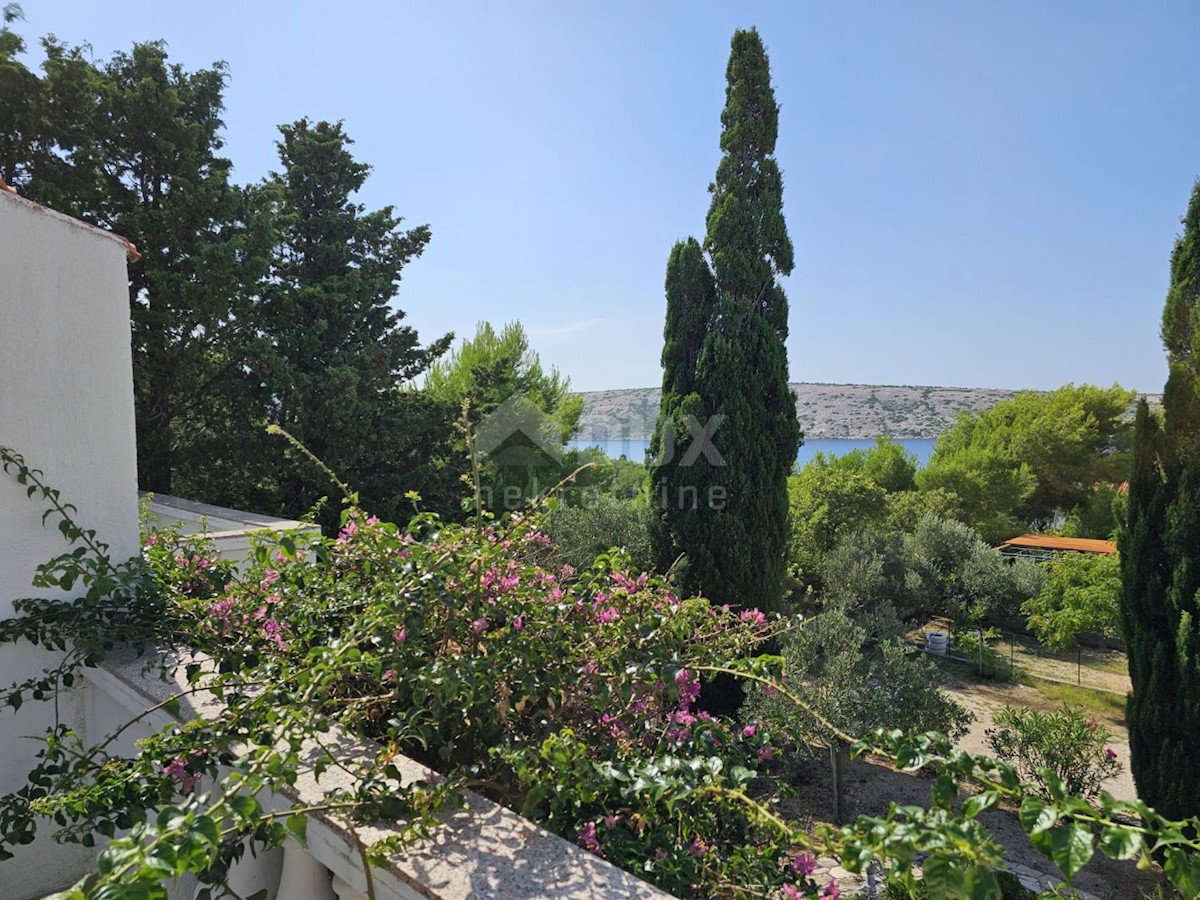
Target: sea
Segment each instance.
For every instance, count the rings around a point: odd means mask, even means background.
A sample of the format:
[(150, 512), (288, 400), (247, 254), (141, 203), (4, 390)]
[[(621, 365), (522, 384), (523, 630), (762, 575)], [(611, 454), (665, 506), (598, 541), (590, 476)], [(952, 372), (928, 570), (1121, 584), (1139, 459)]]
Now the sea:
[[(624, 457), (637, 462), (644, 462), (650, 441), (646, 439), (596, 440), (583, 438), (570, 441), (568, 447), (578, 449), (597, 447), (612, 459)], [(827, 455), (840, 456), (857, 449), (866, 449), (875, 446), (875, 439), (806, 439), (798, 451), (797, 463), (802, 466), (812, 460), (819, 451)], [(919, 466), (923, 466), (929, 461), (936, 439), (900, 439), (895, 442), (916, 455)]]

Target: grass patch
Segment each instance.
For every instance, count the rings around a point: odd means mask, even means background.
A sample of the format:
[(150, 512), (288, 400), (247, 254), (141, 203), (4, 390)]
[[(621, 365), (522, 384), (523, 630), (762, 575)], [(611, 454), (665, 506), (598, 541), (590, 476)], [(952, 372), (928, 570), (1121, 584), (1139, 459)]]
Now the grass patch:
[(1058, 703), (1065, 703), (1079, 707), (1096, 715), (1111, 719), (1124, 725), (1125, 697), (1119, 694), (1094, 689), (1087, 687), (1045, 680), (1027, 672), (1020, 672), (1021, 682), (1033, 688), (1045, 697)]
[(1111, 657), (1100, 660), (1096, 660), (1089, 662), (1085, 662), (1084, 668), (1090, 668), (1114, 674), (1123, 675), (1128, 675), (1128, 664), (1127, 657), (1123, 654), (1114, 654)]
[(977, 659), (967, 660), (929, 654), (948, 680), (987, 683), (1013, 683), (1011, 671), (1005, 658), (1002, 663), (994, 667), (987, 665), (988, 661), (985, 657), (985, 675), (981, 677)]

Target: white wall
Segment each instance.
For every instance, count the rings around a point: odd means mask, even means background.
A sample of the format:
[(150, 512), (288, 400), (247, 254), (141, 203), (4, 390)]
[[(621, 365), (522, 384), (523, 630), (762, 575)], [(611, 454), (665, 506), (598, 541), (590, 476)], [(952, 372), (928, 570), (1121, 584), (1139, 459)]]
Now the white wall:
[[(126, 247), (119, 239), (31, 203), (0, 187), (0, 444), (23, 455), (31, 467), (43, 470), (46, 482), (78, 508), (78, 523), (96, 530), (118, 561), (138, 553), (136, 470), (126, 256)], [(37, 565), (69, 549), (57, 528), (42, 526), (43, 505), (30, 500), (11, 477), (0, 474), (0, 618), (11, 617), (13, 599), (36, 595), (30, 581)], [(89, 853), (39, 841), (0, 866), (0, 893), (9, 898), (33, 896), (35, 887), (72, 881)], [(33, 704), (16, 713), (0, 709), (0, 794), (21, 787), (38, 745), (23, 736), (41, 733), (54, 716), (49, 704)], [(0, 685), (27, 677), (51, 662), (43, 650), (27, 646), (0, 645)], [(59, 713), (82, 726), (83, 696), (76, 695), (63, 703)]]

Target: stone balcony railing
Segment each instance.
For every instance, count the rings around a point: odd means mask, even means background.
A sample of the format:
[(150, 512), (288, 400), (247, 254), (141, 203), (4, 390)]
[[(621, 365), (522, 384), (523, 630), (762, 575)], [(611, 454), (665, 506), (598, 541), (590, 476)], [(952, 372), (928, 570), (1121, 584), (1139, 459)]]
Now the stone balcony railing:
[[(385, 868), (371, 868), (374, 900), (413, 900), (425, 898), (661, 898), (670, 896), (501, 806), (468, 792), (464, 808), (448, 811), (431, 838), (412, 843)], [(246, 854), (230, 875), (230, 887), (243, 898), (265, 888), (269, 900), (368, 900), (368, 883), (356, 837), (345, 822), (330, 814), (310, 813), (304, 848), (297, 843), (255, 856)], [(181, 667), (174, 679), (161, 677), (157, 666), (148, 670), (146, 657), (118, 653), (96, 670), (88, 670), (84, 705), (89, 735), (105, 735), (189, 687)], [(290, 795), (259, 799), (265, 807), (282, 809), (295, 802), (305, 806), (321, 805), (329, 792), (345, 785), (345, 774), (332, 767), (318, 777), (310, 770), (302, 771)], [(132, 752), (135, 742), (175, 721), (164, 709), (152, 712), (122, 734), (113, 752)], [(376, 750), (363, 741), (334, 731), (322, 742), (326, 749), (335, 747), (343, 759), (374, 758)], [(219, 701), (200, 693), (182, 702), (181, 717), (202, 716)], [(367, 845), (397, 832), (385, 824), (356, 826), (357, 837)], [(400, 757), (393, 760), (406, 782), (422, 778), (427, 770), (415, 761)], [(171, 888), (171, 900), (191, 900), (199, 889), (195, 880), (188, 878)]]

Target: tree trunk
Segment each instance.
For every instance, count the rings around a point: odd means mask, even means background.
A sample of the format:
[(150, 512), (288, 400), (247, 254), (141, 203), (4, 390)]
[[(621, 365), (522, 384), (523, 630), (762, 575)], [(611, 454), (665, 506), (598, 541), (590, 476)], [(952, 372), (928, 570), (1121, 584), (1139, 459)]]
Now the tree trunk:
[(830, 755), (833, 795), (832, 819), (835, 824), (840, 825), (844, 823), (845, 813), (844, 795), (845, 775), (849, 765), (849, 758), (848, 745), (841, 741), (834, 739), (830, 745)]

